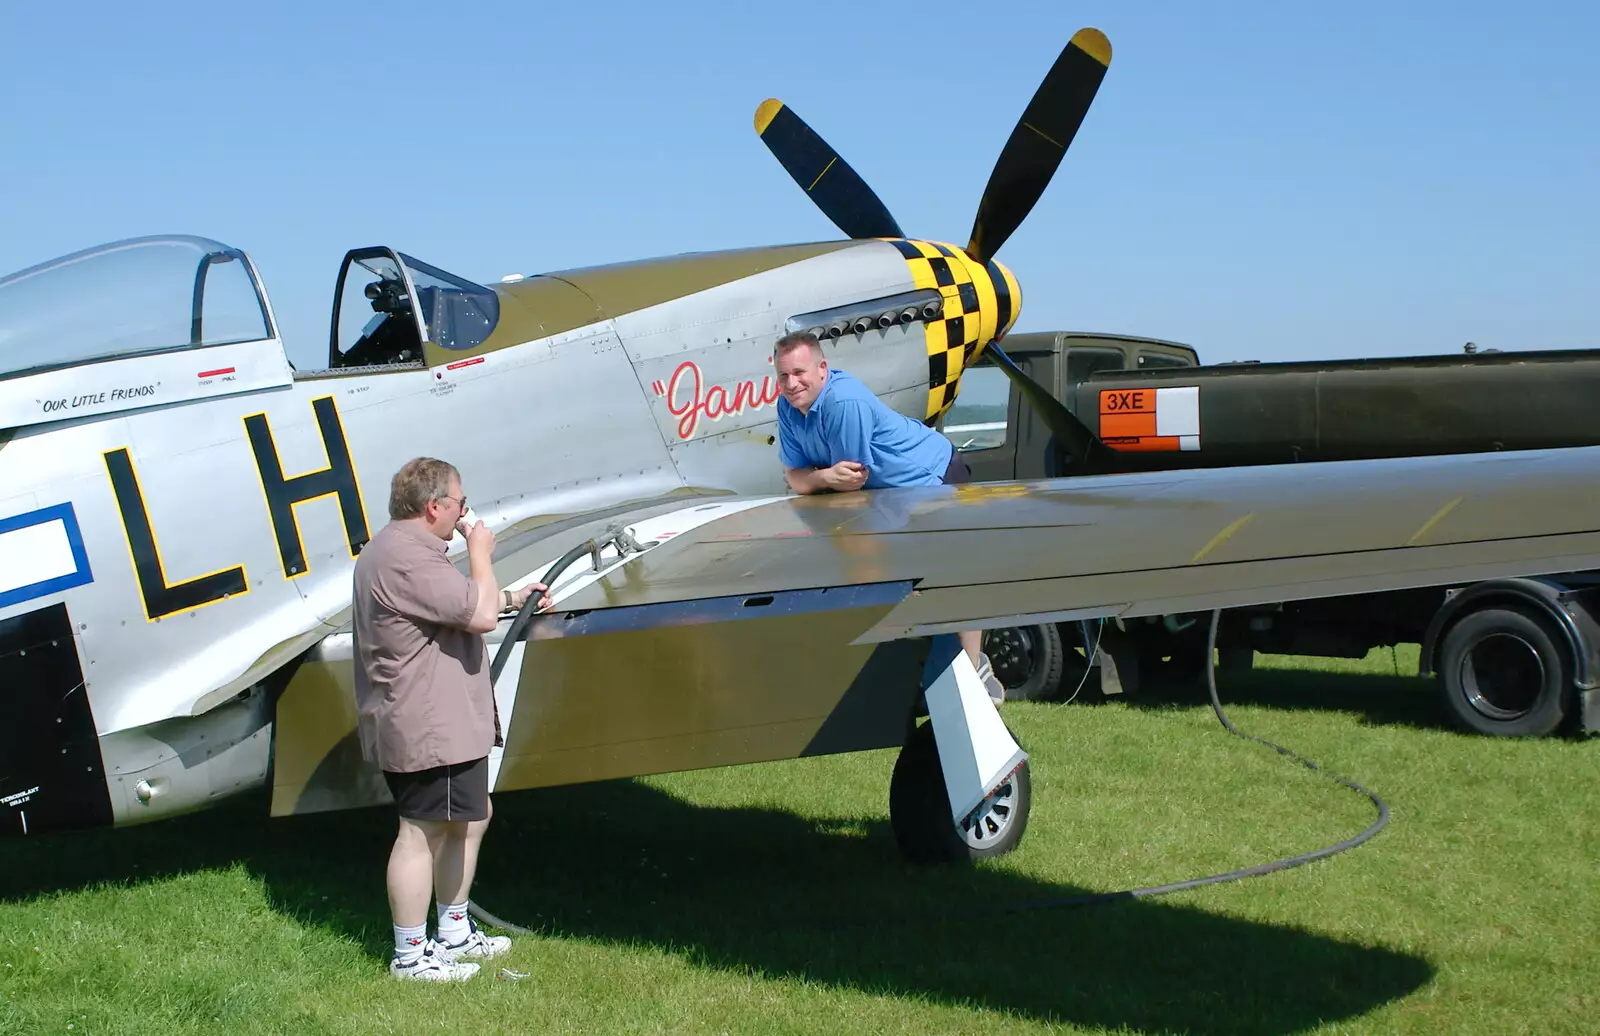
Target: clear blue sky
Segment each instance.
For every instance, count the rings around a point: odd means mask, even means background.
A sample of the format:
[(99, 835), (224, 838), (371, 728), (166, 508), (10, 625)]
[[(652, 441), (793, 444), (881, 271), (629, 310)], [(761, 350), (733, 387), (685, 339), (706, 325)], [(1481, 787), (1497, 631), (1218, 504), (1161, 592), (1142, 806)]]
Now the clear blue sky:
[(839, 237), (757, 140), (751, 114), (767, 95), (785, 99), (863, 173), (911, 235), (963, 243), (996, 154), (1059, 48), (1084, 24), (1106, 31), (1116, 54), (1097, 101), (1045, 197), (999, 255), (1021, 278), (1026, 302), (1018, 328), (1111, 330), (1190, 341), (1210, 360), (1456, 352), (1466, 340), (1502, 349), (1600, 347), (1600, 4), (1479, 2), (977, 3), (733, 5), (702, 3), (525, 3), (501, 4), (314, 3), (8, 4), (0, 18), (0, 271), (108, 240), (156, 232), (204, 234), (248, 250), (260, 265), (296, 363), (313, 367), (325, 352), (333, 280), (345, 249), (384, 243), (476, 280), (686, 251)]

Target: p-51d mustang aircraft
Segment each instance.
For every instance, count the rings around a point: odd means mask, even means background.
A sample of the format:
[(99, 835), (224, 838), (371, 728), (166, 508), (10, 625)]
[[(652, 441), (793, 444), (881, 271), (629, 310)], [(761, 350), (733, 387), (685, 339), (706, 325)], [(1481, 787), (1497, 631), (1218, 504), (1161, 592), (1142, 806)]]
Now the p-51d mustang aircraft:
[[(475, 514), (498, 532), (497, 575), (509, 587), (555, 572), (555, 609), (505, 622), (489, 637), (505, 744), (491, 758), (496, 791), (899, 745), (890, 811), (902, 849), (916, 858), (966, 858), (1008, 850), (1027, 823), (1028, 765), (960, 655), (923, 691), (915, 638), (954, 630), (1081, 617), (1154, 614), (1600, 565), (1593, 450), (1130, 475), (789, 498), (775, 448), (773, 341), (788, 330), (816, 329), (829, 356), (902, 412), (932, 422), (952, 403), (965, 367), (1015, 323), (1022, 294), (994, 254), (1039, 198), (1085, 114), (1111, 59), (1105, 36), (1086, 28), (1062, 51), (1001, 153), (965, 249), (906, 238), (877, 196), (791, 109), (768, 100), (755, 115), (762, 140), (849, 240), (674, 257), (477, 284), (385, 247), (348, 252), (337, 279), (327, 369), (291, 370), (265, 290), (245, 252), (194, 236), (128, 240), (45, 263), (0, 280), (0, 677), (10, 715), (0, 735), (0, 827), (14, 833), (152, 821), (270, 782), (274, 816), (382, 803), (388, 791), (356, 748), (349, 615), (353, 560), (384, 518), (387, 479), (409, 457), (434, 454), (458, 464)], [(1013, 369), (1069, 450), (1096, 446), (1071, 414)]]

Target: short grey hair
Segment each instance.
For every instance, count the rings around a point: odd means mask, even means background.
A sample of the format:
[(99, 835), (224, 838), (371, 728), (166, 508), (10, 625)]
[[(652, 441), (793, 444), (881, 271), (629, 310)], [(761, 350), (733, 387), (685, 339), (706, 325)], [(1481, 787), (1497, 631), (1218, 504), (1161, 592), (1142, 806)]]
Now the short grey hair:
[(392, 478), (389, 505), (390, 518), (397, 520), (421, 517), (430, 501), (448, 496), (451, 479), (460, 479), (458, 470), (450, 463), (430, 457), (418, 457), (407, 462)]
[(777, 340), (774, 347), (774, 355), (781, 355), (793, 350), (803, 347), (810, 347), (819, 359), (824, 357), (822, 346), (817, 336), (809, 331), (798, 331), (786, 334)]

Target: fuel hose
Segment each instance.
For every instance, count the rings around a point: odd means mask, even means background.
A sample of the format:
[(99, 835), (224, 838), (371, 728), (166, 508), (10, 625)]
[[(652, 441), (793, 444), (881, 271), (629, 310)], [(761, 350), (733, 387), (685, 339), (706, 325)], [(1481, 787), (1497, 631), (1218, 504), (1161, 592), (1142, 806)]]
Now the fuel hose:
[[(1221, 609), (1212, 610), (1206, 643), (1207, 683), (1212, 708), (1220, 723), (1230, 734), (1264, 746), (1370, 799), (1378, 816), (1362, 833), (1330, 845), (1285, 858), (1217, 874), (1133, 889), (985, 904), (985, 914), (1008, 913), (1087, 906), (1150, 898), (1206, 886), (1266, 875), (1346, 852), (1368, 841), (1387, 825), (1390, 814), (1388, 805), (1376, 794), (1353, 780), (1331, 773), (1317, 763), (1289, 749), (1240, 730), (1227, 715), (1220, 702), (1213, 662)], [(970, 921), (970, 907), (957, 909), (871, 917), (816, 918), (814, 926), (825, 928), (869, 927), (889, 923), (919, 923), (944, 920)], [(531, 935), (535, 932), (505, 920), (468, 901), (471, 913), (486, 924), (514, 933)], [(567, 564), (594, 548), (591, 540), (557, 562), (545, 579), (546, 585)], [(497, 655), (495, 674), (513, 637), (509, 635)]]

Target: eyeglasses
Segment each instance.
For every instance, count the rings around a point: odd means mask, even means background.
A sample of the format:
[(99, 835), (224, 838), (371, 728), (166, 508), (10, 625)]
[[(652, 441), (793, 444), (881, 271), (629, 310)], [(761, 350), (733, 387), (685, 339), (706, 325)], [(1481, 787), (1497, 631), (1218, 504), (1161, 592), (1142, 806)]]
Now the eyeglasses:
[(458, 501), (460, 511), (464, 514), (467, 510), (467, 499), (464, 495), (458, 498), (446, 495), (437, 499)]

